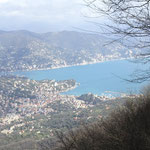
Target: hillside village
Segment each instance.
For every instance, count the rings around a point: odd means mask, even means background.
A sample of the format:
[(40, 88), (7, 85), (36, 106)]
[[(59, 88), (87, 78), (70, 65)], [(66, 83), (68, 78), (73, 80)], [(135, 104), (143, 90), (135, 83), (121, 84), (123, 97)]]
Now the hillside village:
[(118, 105), (122, 104), (127, 95), (120, 98), (111, 97), (94, 95), (90, 93), (79, 96), (61, 94), (64, 92), (75, 88), (80, 85), (78, 85), (75, 80), (66, 80), (62, 81), (48, 80), (43, 80), (39, 81), (33, 80), (23, 77), (17, 77), (1, 76), (0, 79), (0, 134), (3, 138), (1, 139), (4, 145), (10, 140), (12, 143), (15, 136), (17, 141), (23, 140), (31, 136), (35, 140), (41, 140), (47, 138), (55, 138), (55, 130), (61, 130), (65, 131), (68, 123), (75, 127), (79, 125), (82, 121), (86, 122), (90, 122), (100, 119), (108, 114)]
[[(95, 96), (91, 94), (87, 94), (85, 99), (85, 95), (78, 97), (79, 96), (69, 95), (62, 95), (61, 93), (65, 92), (72, 89), (76, 88), (77, 84), (75, 80), (66, 80), (62, 81), (48, 80), (44, 80), (40, 81), (32, 80), (26, 78), (20, 77), (1, 77), (0, 80), (0, 105), (1, 109), (0, 113), (1, 117), (4, 117), (8, 115), (10, 116), (15, 114), (19, 114), (21, 116), (30, 116), (36, 114), (43, 114), (47, 115), (49, 113), (57, 111), (53, 109), (52, 110), (51, 105), (54, 101), (55, 103), (61, 101), (62, 104), (67, 103), (69, 104), (76, 109), (81, 108), (86, 108), (91, 105), (93, 105), (102, 101), (109, 100), (111, 99), (106, 96)], [(88, 101), (88, 97), (90, 98)]]
[(122, 59), (133, 58), (135, 55), (140, 53), (140, 50), (129, 49), (122, 45), (121, 43), (117, 42), (111, 45), (107, 45), (108, 39), (105, 37), (95, 34), (89, 34), (89, 33), (65, 31), (56, 33), (47, 33), (39, 34), (27, 31), (21, 31), (7, 32), (3, 31), (5, 32), (0, 32), (0, 70), (1, 72), (21, 70), (34, 70), (49, 69), (58, 68), (77, 65), (82, 65), (96, 63), (111, 60)]

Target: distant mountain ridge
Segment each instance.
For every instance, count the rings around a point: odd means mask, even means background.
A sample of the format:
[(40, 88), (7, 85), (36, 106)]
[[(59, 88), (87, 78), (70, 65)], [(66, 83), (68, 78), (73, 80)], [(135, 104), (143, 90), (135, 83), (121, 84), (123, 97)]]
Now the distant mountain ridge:
[(115, 59), (128, 58), (133, 57), (137, 52), (137, 51), (129, 49), (125, 47), (118, 42), (110, 45), (105, 46), (103, 45), (109, 41), (106, 37), (99, 35), (80, 32), (70, 31), (66, 31), (51, 33), (53, 32), (45, 33), (34, 33), (29, 31), (23, 30), (17, 31), (0, 31), (0, 71), (6, 71), (25, 70), (48, 69), (52, 68), (69, 66), (100, 62), (102, 61)]

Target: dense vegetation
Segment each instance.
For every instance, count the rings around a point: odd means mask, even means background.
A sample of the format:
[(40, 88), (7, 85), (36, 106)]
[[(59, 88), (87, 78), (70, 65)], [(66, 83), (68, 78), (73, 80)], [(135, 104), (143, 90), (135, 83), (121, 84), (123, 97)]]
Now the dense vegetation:
[(86, 125), (81, 128), (76, 130), (72, 130), (67, 134), (66, 135), (61, 133), (58, 134), (59, 140), (60, 141), (57, 150), (149, 150), (150, 148), (150, 95), (148, 94), (147, 95), (141, 96), (137, 98), (128, 100), (123, 107), (121, 107), (116, 110), (107, 118), (89, 126), (86, 126)]

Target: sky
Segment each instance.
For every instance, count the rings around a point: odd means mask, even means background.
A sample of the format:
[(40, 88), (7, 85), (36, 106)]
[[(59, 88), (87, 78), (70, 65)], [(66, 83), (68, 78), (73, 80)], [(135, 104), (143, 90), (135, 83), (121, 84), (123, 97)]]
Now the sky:
[(0, 0), (0, 19), (1, 21), (0, 26), (0, 30), (27, 30), (35, 32), (54, 32), (58, 31), (69, 30), (86, 29), (88, 30), (94, 28), (93, 24), (89, 23), (90, 19), (86, 17), (84, 17), (90, 15), (90, 11), (85, 6), (83, 0)]

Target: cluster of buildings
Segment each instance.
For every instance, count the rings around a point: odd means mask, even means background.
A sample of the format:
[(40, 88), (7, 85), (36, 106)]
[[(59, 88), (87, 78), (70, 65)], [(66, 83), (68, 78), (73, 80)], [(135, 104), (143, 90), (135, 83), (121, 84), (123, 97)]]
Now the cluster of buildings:
[(4, 79), (0, 79), (1, 84), (0, 85), (0, 116), (5, 116), (8, 114), (19, 114), (23, 116), (28, 114), (32, 115), (33, 114), (42, 113), (46, 114), (50, 112), (55, 111), (48, 105), (54, 102), (64, 99), (68, 101), (73, 99), (65, 95), (65, 98), (59, 94), (63, 92), (67, 91), (76, 87), (76, 82), (73, 80), (66, 80), (62, 81), (48, 80), (38, 81), (20, 78), (2, 78)]

